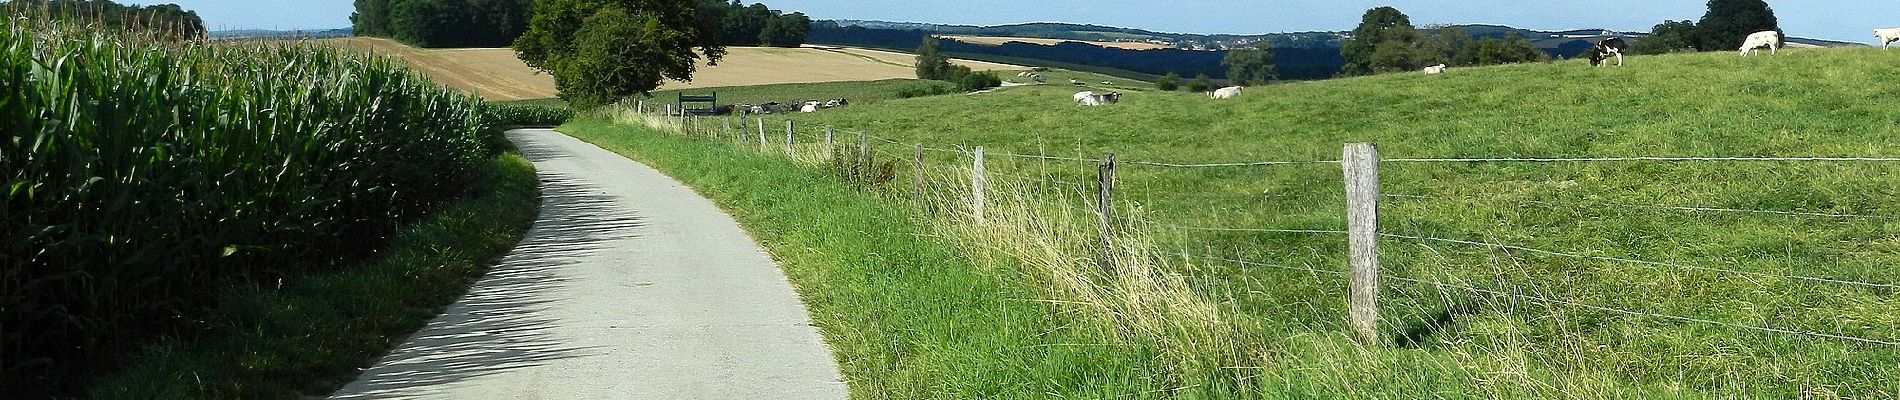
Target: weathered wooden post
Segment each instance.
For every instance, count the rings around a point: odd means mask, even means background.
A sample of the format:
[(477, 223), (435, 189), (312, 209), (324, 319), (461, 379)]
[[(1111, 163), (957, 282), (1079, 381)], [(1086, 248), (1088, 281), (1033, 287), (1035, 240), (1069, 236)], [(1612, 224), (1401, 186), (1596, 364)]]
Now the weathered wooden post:
[(924, 171), (923, 148), (920, 142), (914, 145), (914, 161), (913, 168), (914, 172), (913, 183), (914, 200), (920, 209), (924, 207), (925, 202), (923, 188), (923, 183), (925, 176)]
[(792, 153), (794, 145), (795, 137), (794, 122), (791, 120), (786, 120), (785, 150), (788, 154)]
[(825, 146), (825, 150), (824, 157), (828, 160), (835, 158), (835, 150), (833, 137), (834, 135), (834, 128), (828, 125), (825, 130), (824, 142)]
[(1379, 157), (1374, 143), (1348, 143), (1343, 148), (1342, 164), (1347, 200), (1347, 226), (1350, 253), (1349, 306), (1350, 325), (1368, 343), (1379, 344), (1378, 319), (1378, 301), (1380, 273), (1378, 249), (1377, 212), (1379, 196)]
[(1114, 220), (1113, 193), (1116, 182), (1116, 168), (1115, 155), (1111, 153), (1105, 153), (1098, 167), (1098, 202), (1099, 228), (1101, 252), (1098, 264), (1105, 274), (1114, 274), (1113, 256), (1114, 234), (1113, 226)]
[(858, 153), (854, 163), (855, 174), (854, 178), (860, 183), (865, 183), (869, 182), (870, 156), (869, 142), (865, 133), (859, 132), (857, 136), (858, 148)]
[(986, 181), (984, 165), (984, 147), (978, 145), (974, 151), (973, 155), (972, 184), (972, 204), (973, 216), (978, 223), (985, 222), (985, 197)]
[(758, 142), (762, 151), (769, 150), (769, 143), (766, 132), (766, 127), (761, 116), (757, 121), (757, 134)]
[(638, 100), (636, 103), (636, 112), (640, 114), (645, 114), (644, 100)]

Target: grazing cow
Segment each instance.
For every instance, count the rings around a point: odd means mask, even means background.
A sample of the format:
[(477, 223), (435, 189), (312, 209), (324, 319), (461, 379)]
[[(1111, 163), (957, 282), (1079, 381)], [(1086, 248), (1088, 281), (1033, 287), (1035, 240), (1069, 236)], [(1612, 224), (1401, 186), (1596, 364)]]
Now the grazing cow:
[(1102, 105), (1101, 100), (1091, 91), (1076, 92), (1072, 97), (1080, 106), (1097, 106)]
[(1445, 73), (1448, 67), (1444, 64), (1439, 64), (1437, 65), (1429, 66), (1424, 68), (1422, 72), (1427, 75), (1437, 75)]
[(1216, 100), (1231, 99), (1236, 98), (1241, 94), (1245, 87), (1237, 86), (1221, 88), (1210, 93), (1210, 97)]
[(1047, 83), (1046, 77), (1039, 74), (1034, 74), (1031, 78), (1033, 82), (1040, 84)]
[(1101, 82), (1104, 85), (1113, 85), (1111, 81), (1105, 81), (1107, 80)]
[(1085, 83), (1076, 79), (1070, 79), (1070, 83), (1075, 86), (1081, 86)]
[(1758, 54), (1758, 49), (1764, 47), (1771, 48), (1771, 55), (1777, 53), (1783, 42), (1783, 37), (1781, 33), (1777, 31), (1763, 31), (1749, 34), (1740, 48), (1741, 55), (1745, 57), (1751, 55), (1751, 53)]
[(805, 113), (813, 113), (817, 112), (820, 106), (820, 103), (816, 101), (808, 101), (803, 104), (800, 108), (800, 112)]
[(1099, 95), (1091, 91), (1084, 91), (1073, 94), (1073, 98), (1080, 106), (1098, 106), (1118, 103), (1121, 94), (1117, 92), (1111, 92)]
[(1590, 62), (1592, 66), (1599, 66), (1605, 60), (1613, 55), (1616, 59), (1616, 66), (1623, 66), (1623, 53), (1628, 47), (1627, 42), (1620, 38), (1611, 37), (1603, 40), (1595, 44), (1589, 51)]
[(1897, 41), (1900, 41), (1900, 28), (1888, 28), (1884, 29), (1874, 29), (1874, 37), (1880, 41), (1883, 49), (1887, 49), (1890, 43)]

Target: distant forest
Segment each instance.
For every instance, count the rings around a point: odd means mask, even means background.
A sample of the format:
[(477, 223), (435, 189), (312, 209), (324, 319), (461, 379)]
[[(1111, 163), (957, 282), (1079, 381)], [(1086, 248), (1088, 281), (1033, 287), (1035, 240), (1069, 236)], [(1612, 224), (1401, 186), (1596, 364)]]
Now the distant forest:
[[(533, 15), (535, 2), (531, 0), (355, 0), (355, 12), (351, 18), (355, 35), (387, 37), (418, 47), (433, 48), (476, 47), (507, 47), (525, 31)], [(736, 0), (698, 0), (698, 11), (703, 37), (716, 38), (721, 45), (795, 47), (804, 44), (813, 21), (802, 13), (783, 13), (758, 3), (747, 6)]]
[(532, 14), (533, 0), (355, 0), (355, 12), (350, 16), (355, 35), (392, 38), (417, 47), (439, 48), (450, 47), (505, 47), (524, 32)]
[(207, 32), (201, 19), (195, 12), (186, 10), (175, 4), (166, 4), (146, 6), (122, 5), (106, 0), (15, 0), (0, 3), (0, 9), (4, 9), (10, 15), (52, 18), (66, 18), (99, 23), (107, 27), (118, 28), (149, 29), (184, 38), (203, 38)]
[[(1110, 48), (1075, 42), (1046, 45), (1013, 42), (998, 46), (981, 45), (945, 40), (941, 44), (945, 53), (972, 55), (992, 55), (1012, 58), (1044, 60), (1117, 69), (1152, 75), (1163, 75), (1171, 72), (1186, 76), (1205, 74), (1214, 78), (1225, 78), (1228, 69), (1220, 64), (1227, 51), (1200, 51), (1171, 49), (1137, 50)], [(856, 46), (908, 51), (916, 49), (924, 37), (940, 32), (915, 29), (882, 29), (859, 26), (842, 26), (834, 21), (821, 21), (813, 25), (810, 42), (815, 43)], [(1283, 79), (1302, 80), (1332, 78), (1345, 63), (1337, 47), (1279, 47), (1274, 48), (1277, 74)]]

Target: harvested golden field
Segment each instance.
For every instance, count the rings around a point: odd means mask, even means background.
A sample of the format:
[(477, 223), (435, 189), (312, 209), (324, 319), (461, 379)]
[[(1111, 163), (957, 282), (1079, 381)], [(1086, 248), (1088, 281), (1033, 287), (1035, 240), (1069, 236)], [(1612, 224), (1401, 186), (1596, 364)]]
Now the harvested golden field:
[(1168, 49), (1173, 47), (1168, 45), (1140, 42), (1114, 42), (1035, 38), (1007, 37), (977, 36), (962, 36), (952, 35), (940, 37), (972, 44), (997, 46), (1010, 42), (1016, 42), (1045, 45), (1053, 45), (1065, 42), (1079, 42), (1103, 47), (1136, 50)]
[[(728, 55), (715, 67), (701, 63), (692, 83), (666, 82), (659, 90), (765, 85), (772, 84), (861, 81), (914, 78), (914, 55), (896, 52), (851, 48), (822, 47), (786, 48), (730, 47)], [(490, 101), (538, 99), (555, 97), (557, 92), (552, 78), (535, 70), (516, 58), (512, 50), (504, 48), (448, 49), (417, 49), (388, 39), (357, 37), (325, 41), (398, 57), (415, 69), (448, 86), (480, 95)], [(1021, 66), (963, 60), (954, 62), (978, 70), (1012, 71), (1029, 69)]]

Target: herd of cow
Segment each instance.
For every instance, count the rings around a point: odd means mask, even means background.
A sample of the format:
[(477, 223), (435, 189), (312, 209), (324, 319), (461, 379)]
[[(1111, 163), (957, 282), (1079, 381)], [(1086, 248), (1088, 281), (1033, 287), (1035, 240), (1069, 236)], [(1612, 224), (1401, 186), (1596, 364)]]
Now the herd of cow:
[(737, 104), (724, 106), (714, 111), (716, 115), (730, 115), (736, 113), (755, 115), (796, 112), (813, 113), (819, 110), (845, 106), (850, 104), (847, 98), (840, 98), (824, 101), (811, 100), (813, 101), (778, 103), (780, 102), (771, 102), (754, 105), (750, 104)]

